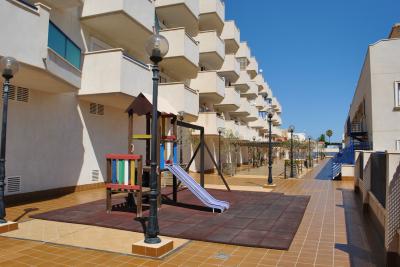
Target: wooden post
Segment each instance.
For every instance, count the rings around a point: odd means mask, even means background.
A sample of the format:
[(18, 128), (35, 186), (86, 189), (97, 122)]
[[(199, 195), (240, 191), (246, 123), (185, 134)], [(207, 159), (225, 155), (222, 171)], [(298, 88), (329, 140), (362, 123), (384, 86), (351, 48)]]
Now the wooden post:
[(138, 160), (137, 161), (137, 185), (139, 185), (141, 187), (136, 194), (137, 194), (137, 198), (136, 202), (137, 212), (136, 217), (142, 217), (142, 181), (143, 163), (143, 157), (142, 157)]
[(133, 138), (133, 115), (130, 111), (129, 113), (128, 122), (128, 154), (133, 154), (132, 148)]
[[(106, 193), (106, 209), (107, 213), (110, 213), (112, 208), (111, 196), (112, 194), (111, 188), (107, 188)], [(107, 172), (106, 183), (111, 183), (112, 172), (111, 159), (107, 159)]]

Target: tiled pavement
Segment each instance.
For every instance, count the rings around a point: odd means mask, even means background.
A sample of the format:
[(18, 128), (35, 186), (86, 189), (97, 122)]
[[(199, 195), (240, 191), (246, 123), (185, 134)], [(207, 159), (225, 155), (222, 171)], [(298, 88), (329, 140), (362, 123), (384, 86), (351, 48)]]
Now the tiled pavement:
[[(194, 241), (190, 243), (178, 251), (162, 260), (153, 260), (126, 255), (51, 244), (46, 243), (0, 237), (0, 266), (170, 266), (320, 266), (381, 266), (381, 254), (375, 246), (379, 243), (372, 229), (363, 219), (357, 199), (352, 191), (354, 184), (350, 181), (341, 181), (333, 182), (328, 179), (314, 179), (320, 168), (317, 168), (303, 179), (291, 180), (276, 180), (277, 186), (276, 191), (288, 194), (298, 194), (311, 195), (311, 199), (299, 229), (291, 246), (288, 251), (252, 248)], [(9, 219), (14, 220), (18, 218), (22, 221), (28, 219), (25, 213), (32, 214), (74, 205), (104, 198), (104, 190), (93, 190), (68, 195), (57, 199), (12, 207), (7, 210)]]

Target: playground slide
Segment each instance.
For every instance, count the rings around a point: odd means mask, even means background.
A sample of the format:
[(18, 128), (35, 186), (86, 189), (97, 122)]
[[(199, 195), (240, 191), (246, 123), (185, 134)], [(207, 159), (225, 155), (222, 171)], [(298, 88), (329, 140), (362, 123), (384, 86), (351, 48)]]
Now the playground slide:
[(210, 208), (219, 210), (222, 212), (229, 209), (229, 203), (224, 201), (217, 200), (212, 196), (202, 187), (183, 169), (179, 165), (173, 164), (175, 165), (167, 165), (168, 170), (174, 175), (205, 205)]

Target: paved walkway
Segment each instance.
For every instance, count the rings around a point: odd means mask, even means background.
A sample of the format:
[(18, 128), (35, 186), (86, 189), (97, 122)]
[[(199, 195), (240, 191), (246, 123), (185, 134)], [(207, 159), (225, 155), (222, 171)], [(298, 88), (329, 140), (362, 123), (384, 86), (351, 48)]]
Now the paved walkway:
[[(310, 195), (311, 199), (299, 229), (289, 250), (288, 251), (252, 248), (195, 241), (189, 243), (177, 252), (161, 260), (153, 260), (127, 255), (52, 244), (48, 243), (0, 237), (0, 266), (7, 266), (317, 266), (321, 267), (334, 266), (381, 266), (382, 259), (379, 247), (380, 242), (371, 226), (365, 223), (358, 199), (353, 192), (353, 181), (332, 181), (327, 177), (322, 177), (317, 173), (325, 166), (322, 164), (302, 179), (276, 180), (277, 186), (276, 191), (288, 194), (297, 194)], [(56, 199), (8, 208), (8, 219), (23, 221), (28, 220), (28, 215), (75, 205), (103, 198), (105, 190), (94, 190), (67, 195)]]

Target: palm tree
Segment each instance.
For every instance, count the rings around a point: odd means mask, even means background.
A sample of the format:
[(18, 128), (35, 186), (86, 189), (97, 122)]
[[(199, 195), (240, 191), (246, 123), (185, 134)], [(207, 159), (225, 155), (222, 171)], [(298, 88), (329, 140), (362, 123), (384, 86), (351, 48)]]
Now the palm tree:
[(333, 131), (330, 129), (326, 131), (326, 137), (327, 135), (329, 139), (329, 143), (330, 143), (330, 139), (333, 134)]

